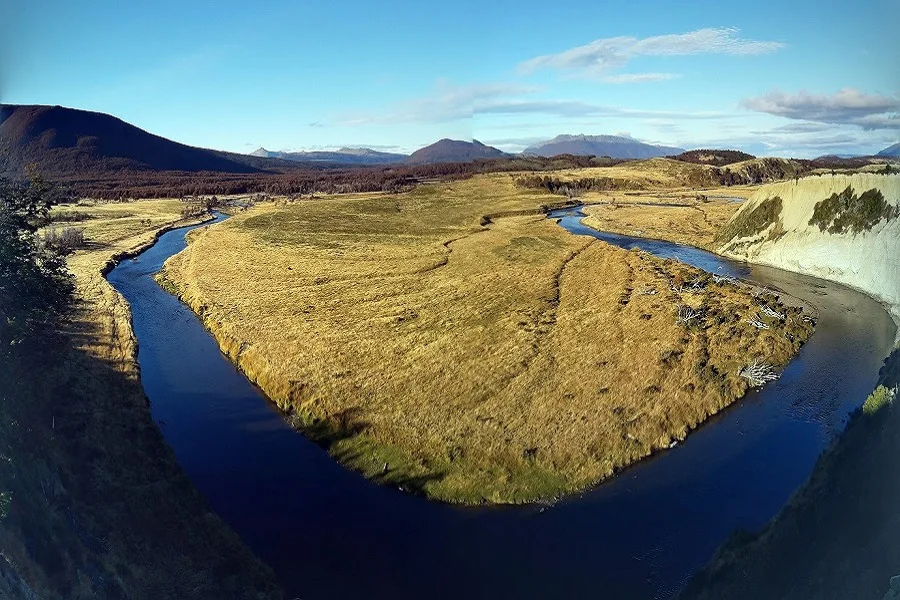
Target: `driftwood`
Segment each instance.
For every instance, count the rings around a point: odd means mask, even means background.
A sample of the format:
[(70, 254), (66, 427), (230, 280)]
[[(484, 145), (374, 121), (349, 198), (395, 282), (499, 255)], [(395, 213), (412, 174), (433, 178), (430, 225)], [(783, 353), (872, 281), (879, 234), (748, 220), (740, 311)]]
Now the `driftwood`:
[(779, 376), (771, 365), (761, 362), (757, 359), (739, 371), (739, 376), (747, 379), (751, 387), (760, 387), (766, 383), (772, 381), (777, 380)]

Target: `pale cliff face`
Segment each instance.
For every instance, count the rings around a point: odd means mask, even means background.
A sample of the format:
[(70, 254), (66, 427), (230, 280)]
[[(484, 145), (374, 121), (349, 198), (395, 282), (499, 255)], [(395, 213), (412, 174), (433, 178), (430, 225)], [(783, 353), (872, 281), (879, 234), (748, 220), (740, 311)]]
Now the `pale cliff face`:
[[(839, 282), (863, 291), (889, 305), (893, 317), (900, 325), (900, 175), (856, 174), (816, 176), (762, 186), (732, 218), (732, 222), (748, 215), (764, 201), (777, 196), (782, 200), (782, 208), (777, 218), (760, 231), (736, 237), (724, 243), (718, 250), (723, 254), (750, 262), (769, 265)], [(885, 202), (884, 216), (873, 225), (857, 233), (850, 231), (835, 233), (821, 230), (817, 224), (810, 224), (816, 205), (834, 194), (841, 194), (850, 185), (857, 196), (869, 190), (879, 190)]]

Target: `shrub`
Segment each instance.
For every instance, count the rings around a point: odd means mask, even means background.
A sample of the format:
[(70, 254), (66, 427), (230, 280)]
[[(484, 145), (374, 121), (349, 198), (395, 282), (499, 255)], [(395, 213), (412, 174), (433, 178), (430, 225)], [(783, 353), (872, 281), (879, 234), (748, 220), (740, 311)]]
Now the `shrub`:
[(93, 216), (86, 212), (74, 211), (68, 211), (64, 212), (60, 212), (50, 215), (50, 222), (80, 222), (94, 218)]
[(51, 189), (38, 178), (29, 183), (18, 183), (0, 177), (0, 357), (14, 356), (23, 343), (41, 338), (40, 334), (52, 327), (69, 307), (73, 288), (72, 281), (58, 250), (41, 243), (36, 234), (37, 224), (47, 217), (52, 199)]
[(889, 389), (882, 385), (879, 385), (868, 397), (862, 406), (862, 410), (864, 414), (869, 416), (873, 415), (885, 406), (891, 403), (895, 394), (894, 390)]
[(84, 244), (84, 234), (83, 229), (74, 227), (66, 227), (62, 228), (50, 227), (44, 234), (44, 244), (48, 247), (56, 249), (59, 253), (64, 255), (69, 253), (80, 247)]
[(772, 224), (778, 222), (781, 214), (783, 204), (781, 197), (775, 196), (763, 201), (751, 210), (738, 212), (716, 235), (716, 241), (722, 243), (727, 242), (735, 238), (743, 238), (755, 235), (763, 231)]
[(870, 230), (875, 225), (883, 219), (890, 220), (897, 216), (898, 211), (896, 207), (887, 202), (880, 191), (874, 188), (866, 191), (858, 196), (854, 193), (852, 186), (848, 186), (845, 190), (817, 203), (814, 208), (814, 213), (808, 224), (817, 226), (821, 232), (827, 231), (833, 234), (841, 234), (849, 231), (855, 234)]

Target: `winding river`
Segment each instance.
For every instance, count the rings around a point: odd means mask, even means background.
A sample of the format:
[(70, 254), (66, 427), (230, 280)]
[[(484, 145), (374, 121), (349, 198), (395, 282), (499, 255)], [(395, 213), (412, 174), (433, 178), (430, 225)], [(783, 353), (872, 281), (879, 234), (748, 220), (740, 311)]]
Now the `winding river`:
[(290, 428), (263, 395), (227, 361), (195, 315), (151, 280), (166, 258), (184, 249), (186, 228), (169, 232), (136, 259), (123, 261), (107, 278), (131, 304), (143, 384), (154, 416), (183, 468), (213, 507), (276, 573), (291, 598), (586, 598), (671, 598), (733, 531), (760, 529), (785, 503), (793, 491), (807, 478), (819, 453), (844, 426), (849, 412), (860, 405), (876, 382), (878, 370), (893, 344), (894, 326), (886, 311), (873, 299), (837, 284), (779, 270), (740, 264), (694, 248), (597, 232), (579, 224), (579, 211), (570, 209), (551, 214), (566, 230), (685, 261), (713, 272), (734, 274), (781, 290), (818, 308), (818, 329), (778, 381), (752, 393), (699, 428), (677, 447), (644, 461), (588, 493), (548, 506), (466, 508), (441, 504), (376, 485), (340, 466), (318, 447)]

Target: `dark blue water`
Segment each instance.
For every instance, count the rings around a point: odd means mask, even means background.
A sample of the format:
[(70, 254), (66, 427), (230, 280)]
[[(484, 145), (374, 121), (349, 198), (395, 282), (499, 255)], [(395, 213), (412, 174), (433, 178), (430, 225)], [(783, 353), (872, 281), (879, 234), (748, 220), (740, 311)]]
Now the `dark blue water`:
[[(684, 443), (634, 467), (592, 491), (550, 507), (463, 508), (439, 504), (376, 485), (343, 468), (290, 427), (255, 388), (226, 360), (194, 314), (150, 279), (167, 257), (183, 249), (185, 229), (165, 233), (157, 244), (134, 261), (123, 261), (108, 278), (131, 304), (143, 382), (154, 416), (186, 472), (220, 515), (273, 568), (291, 597), (317, 598), (670, 598), (734, 530), (758, 528), (772, 517), (810, 473), (817, 456), (875, 384), (878, 368), (892, 345), (894, 326), (886, 312), (871, 298), (838, 285), (772, 269), (747, 268), (701, 251), (681, 248), (679, 258), (701, 261), (713, 271), (735, 273), (779, 288), (814, 304), (820, 312), (817, 332), (777, 382), (749, 396), (690, 435)], [(622, 237), (616, 243), (638, 243)]]

